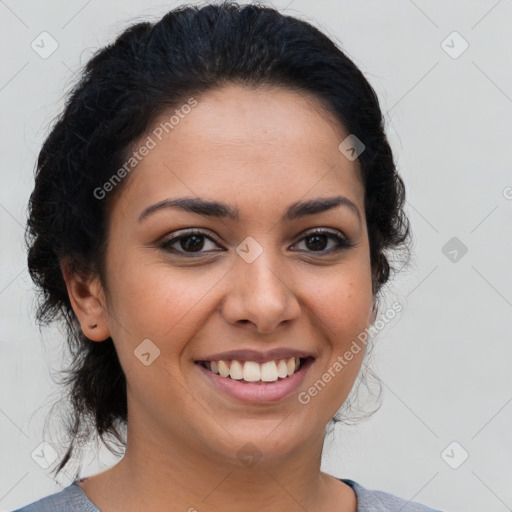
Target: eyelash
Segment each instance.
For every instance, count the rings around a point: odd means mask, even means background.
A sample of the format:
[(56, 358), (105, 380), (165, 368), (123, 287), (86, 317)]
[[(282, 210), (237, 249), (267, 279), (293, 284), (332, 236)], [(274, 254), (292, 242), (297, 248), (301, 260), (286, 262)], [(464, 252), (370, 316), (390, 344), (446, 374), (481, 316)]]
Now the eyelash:
[[(180, 235), (174, 236), (165, 240), (160, 244), (160, 248), (166, 251), (182, 256), (191, 258), (204, 256), (205, 252), (192, 252), (178, 251), (170, 247), (181, 240), (185, 240), (194, 236), (202, 236), (215, 243), (217, 243), (213, 238), (206, 233), (200, 230), (192, 229)], [(341, 237), (337, 234), (325, 229), (317, 229), (307, 233), (294, 245), (308, 238), (320, 235), (321, 236), (326, 236), (337, 241), (338, 246), (334, 249), (318, 251), (305, 251), (310, 253), (324, 255), (350, 249), (355, 245), (350, 240)], [(214, 251), (218, 253), (222, 251)]]

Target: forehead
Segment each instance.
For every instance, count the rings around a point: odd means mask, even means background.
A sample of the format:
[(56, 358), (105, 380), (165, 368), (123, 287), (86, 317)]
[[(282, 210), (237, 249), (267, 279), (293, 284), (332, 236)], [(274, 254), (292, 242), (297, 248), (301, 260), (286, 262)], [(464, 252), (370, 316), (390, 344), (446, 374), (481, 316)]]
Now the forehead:
[(185, 195), (247, 204), (267, 202), (270, 208), (280, 202), (341, 193), (363, 208), (364, 189), (361, 180), (357, 161), (349, 161), (339, 149), (339, 145), (349, 134), (316, 97), (308, 93), (270, 86), (249, 87), (232, 84), (217, 90), (211, 90), (160, 115), (147, 133), (134, 146), (135, 151), (145, 145), (150, 148), (133, 169), (120, 199), (125, 204), (124, 208), (141, 211), (150, 203)]

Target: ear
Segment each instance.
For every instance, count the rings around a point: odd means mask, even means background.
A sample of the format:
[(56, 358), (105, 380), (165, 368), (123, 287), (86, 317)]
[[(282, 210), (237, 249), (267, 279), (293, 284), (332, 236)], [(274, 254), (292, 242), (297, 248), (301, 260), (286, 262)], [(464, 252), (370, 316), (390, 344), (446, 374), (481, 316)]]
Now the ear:
[(69, 262), (61, 262), (60, 266), (67, 289), (71, 305), (81, 325), (82, 330), (86, 337), (94, 341), (103, 341), (110, 336), (105, 295), (98, 276), (91, 276), (87, 277), (72, 271)]
[(378, 307), (375, 301), (374, 300), (370, 313), (370, 319), (369, 323), (372, 324), (374, 323), (377, 315), (378, 309)]

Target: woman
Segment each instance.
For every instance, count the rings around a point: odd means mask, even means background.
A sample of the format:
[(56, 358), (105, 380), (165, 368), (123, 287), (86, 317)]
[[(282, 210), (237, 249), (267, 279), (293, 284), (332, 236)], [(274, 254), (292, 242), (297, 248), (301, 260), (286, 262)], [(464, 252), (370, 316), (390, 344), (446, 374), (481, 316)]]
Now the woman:
[(64, 468), (90, 422), (101, 438), (111, 436), (127, 446), (123, 459), (107, 471), (75, 481), (63, 490), (17, 511), (283, 511), (348, 512), (377, 510), (428, 511), (433, 509), (319, 471), (326, 426), (345, 402), (367, 353), (365, 333), (376, 317), (379, 295), (392, 270), (384, 251), (406, 247), (410, 231), (403, 209), (404, 193), (383, 128), (382, 116), (376, 95), (360, 71), (327, 37), (309, 24), (260, 6), (227, 4), (181, 8), (170, 12), (157, 23), (136, 24), (91, 59), (41, 151), (28, 224), (29, 268), (34, 281), (45, 293), (38, 317), (50, 320), (61, 312), (66, 319), (74, 363), (68, 383), (76, 418), (69, 430), (73, 440), (57, 472)]

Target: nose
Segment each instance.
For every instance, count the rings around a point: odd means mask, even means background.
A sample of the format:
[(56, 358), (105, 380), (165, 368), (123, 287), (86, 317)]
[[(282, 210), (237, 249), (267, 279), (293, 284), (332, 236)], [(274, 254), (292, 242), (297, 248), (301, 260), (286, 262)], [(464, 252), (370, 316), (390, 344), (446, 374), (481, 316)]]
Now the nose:
[(279, 256), (271, 257), (269, 250), (265, 250), (257, 259), (250, 263), (245, 261), (241, 258), (237, 258), (229, 276), (230, 284), (221, 308), (223, 316), (230, 324), (238, 326), (248, 324), (259, 333), (266, 334), (273, 332), (283, 324), (290, 323), (300, 315), (301, 307), (289, 271), (285, 272), (283, 263), (278, 261)]

